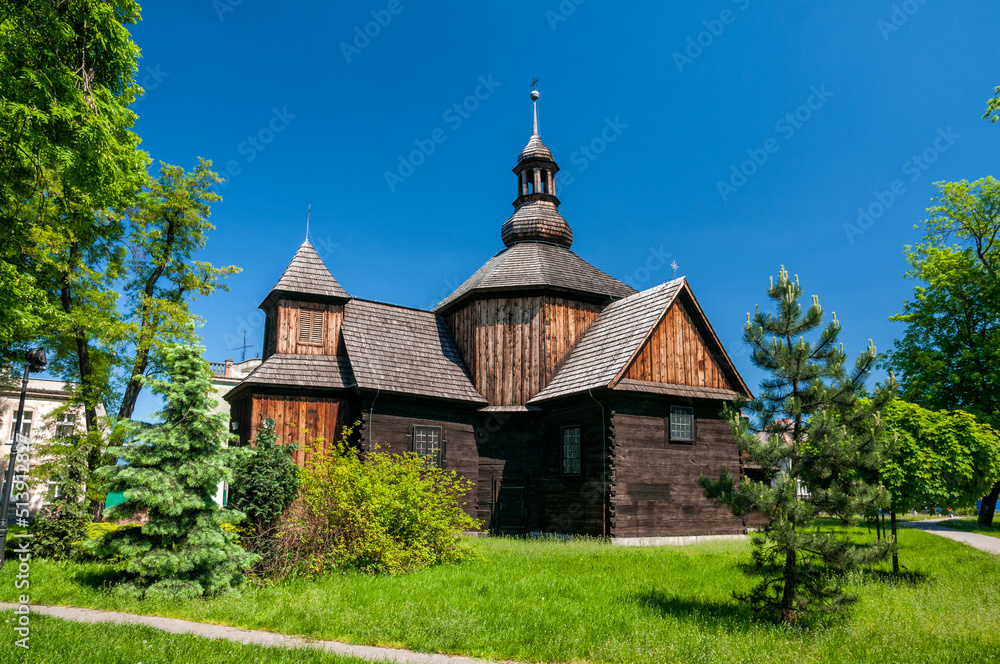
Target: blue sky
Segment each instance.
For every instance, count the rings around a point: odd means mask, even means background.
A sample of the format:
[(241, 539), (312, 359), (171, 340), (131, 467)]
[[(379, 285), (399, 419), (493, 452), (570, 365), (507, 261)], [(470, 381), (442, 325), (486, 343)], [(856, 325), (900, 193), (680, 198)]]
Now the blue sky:
[[(255, 354), (262, 348), (263, 320), (257, 309), (304, 238), (306, 208), (312, 205), (311, 238), (334, 276), (355, 296), (424, 308), (434, 305), (502, 247), (499, 227), (514, 209), (516, 156), (530, 136), (532, 76), (540, 78), (540, 132), (562, 169), (556, 184), (563, 214), (575, 231), (574, 251), (599, 268), (641, 290), (673, 277), (669, 262), (676, 260), (738, 368), (753, 388), (761, 379), (741, 345), (741, 326), (782, 263), (843, 322), (846, 351), (859, 353), (870, 338), (884, 351), (903, 330), (889, 321), (912, 291), (901, 250), (916, 240), (935, 182), (996, 175), (1000, 128), (979, 118), (1000, 77), (1000, 3), (924, 0), (817, 3), (747, 0), (611, 3), (598, 0), (487, 3), (375, 0), (353, 3), (300, 2), (280, 8), (246, 0), (147, 0), (133, 36), (143, 52), (138, 78), (148, 92), (135, 106), (144, 147), (154, 159), (191, 167), (201, 155), (229, 174), (211, 218), (217, 227), (201, 259), (243, 267), (228, 291), (195, 303), (209, 360), (238, 359), (244, 330)], [(136, 413), (143, 418), (156, 406), (146, 395)]]

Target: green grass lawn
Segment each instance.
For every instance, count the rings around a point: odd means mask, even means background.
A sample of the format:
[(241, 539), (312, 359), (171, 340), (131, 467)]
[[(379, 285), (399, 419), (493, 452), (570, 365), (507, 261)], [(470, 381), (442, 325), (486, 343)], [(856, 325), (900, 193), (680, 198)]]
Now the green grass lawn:
[[(139, 602), (105, 593), (100, 586), (113, 577), (106, 566), (34, 562), (30, 571), (33, 602), (91, 607), (188, 619), (364, 644), (390, 646), (503, 660), (558, 662), (702, 662), (891, 663), (996, 661), (1000, 651), (1000, 630), (983, 617), (1000, 613), (1000, 559), (938, 536), (902, 528), (900, 559), (909, 576), (896, 581), (882, 569), (854, 574), (849, 580), (862, 599), (842, 619), (824, 627), (805, 630), (767, 623), (731, 597), (754, 583), (740, 571), (749, 558), (748, 542), (729, 540), (682, 547), (629, 548), (593, 541), (474, 540), (480, 558), (394, 578), (337, 573), (314, 582), (295, 580), (264, 588), (249, 588), (220, 598), (183, 603)], [(12, 566), (0, 572), (0, 601), (14, 600)], [(868, 537), (863, 527), (852, 532)]]
[(1000, 519), (996, 520), (990, 527), (983, 527), (979, 526), (975, 517), (969, 518), (958, 518), (945, 520), (939, 522), (940, 525), (964, 531), (982, 534), (1000, 538)]
[(30, 625), (32, 629), (28, 651), (14, 644), (9, 625), (15, 615), (11, 612), (0, 612), (0, 662), (7, 664), (226, 664), (359, 664), (365, 660), (340, 657), (312, 649), (268, 648), (214, 640), (188, 635), (174, 635), (143, 626), (76, 623), (39, 615), (32, 615)]

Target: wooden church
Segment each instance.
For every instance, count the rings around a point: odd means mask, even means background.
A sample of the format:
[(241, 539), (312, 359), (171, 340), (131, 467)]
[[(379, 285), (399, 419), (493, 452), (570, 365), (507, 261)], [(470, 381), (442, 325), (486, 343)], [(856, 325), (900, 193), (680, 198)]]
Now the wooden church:
[(512, 215), (500, 227), (504, 247), (430, 312), (356, 298), (340, 287), (307, 239), (260, 306), (266, 316), (262, 364), (228, 394), (234, 426), (245, 445), (264, 417), (273, 417), (284, 442), (299, 442), (298, 462), (303, 462), (305, 436), (336, 439), (343, 427), (361, 421), (353, 440), (365, 449), (409, 450), (470, 479), (476, 485), (466, 509), (493, 533), (572, 533), (625, 538), (746, 533), (745, 523), (704, 498), (697, 482), (701, 474), (714, 478), (725, 463), (738, 477), (742, 463), (726, 422), (719, 417), (723, 404), (748, 390), (706, 318), (684, 277), (639, 292), (589, 264), (571, 250), (573, 233), (559, 211), (554, 179), (559, 168), (537, 132), (537, 92), (531, 93), (535, 104), (532, 136), (516, 160), (517, 194)]

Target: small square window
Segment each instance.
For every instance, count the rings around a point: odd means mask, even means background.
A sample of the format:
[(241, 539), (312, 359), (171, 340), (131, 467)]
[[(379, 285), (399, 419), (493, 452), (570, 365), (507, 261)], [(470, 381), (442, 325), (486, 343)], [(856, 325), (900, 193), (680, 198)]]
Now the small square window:
[(669, 421), (670, 441), (687, 442), (694, 442), (694, 409), (691, 407), (677, 406), (671, 406)]
[(324, 334), (324, 312), (320, 310), (299, 309), (299, 325), (298, 342), (302, 344), (315, 345), (322, 345)]
[(563, 475), (581, 475), (581, 470), (582, 451), (581, 438), (581, 430), (580, 426), (569, 426), (562, 428), (562, 471)]
[(413, 426), (413, 452), (418, 456), (427, 460), (428, 462), (440, 467), (442, 463), (442, 427), (434, 426)]

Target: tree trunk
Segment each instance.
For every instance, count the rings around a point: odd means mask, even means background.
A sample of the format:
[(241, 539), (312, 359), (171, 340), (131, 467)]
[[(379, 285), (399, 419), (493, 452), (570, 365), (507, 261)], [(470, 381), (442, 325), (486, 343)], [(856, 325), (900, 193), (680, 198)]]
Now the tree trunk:
[(783, 575), (784, 583), (781, 607), (782, 619), (786, 622), (794, 622), (796, 617), (794, 610), (795, 583), (796, 551), (793, 549), (786, 553), (786, 561)]
[[(891, 510), (890, 515), (892, 542), (895, 547), (897, 541), (897, 526), (896, 513)], [(899, 573), (898, 551), (894, 549), (892, 556), (893, 566), (893, 573), (898, 575)]]
[[(97, 416), (97, 403), (100, 398), (100, 390), (94, 383), (94, 372), (90, 354), (89, 340), (82, 329), (78, 328), (73, 331), (78, 362), (80, 393), (83, 403), (87, 435), (90, 446), (87, 455), (88, 472), (92, 475), (100, 465), (102, 449), (100, 443)], [(72, 314), (74, 309), (71, 286), (70, 273), (62, 273), (62, 285), (60, 293), (61, 304), (65, 313)], [(95, 500), (90, 507), (95, 520), (99, 521), (103, 511), (103, 502)], [(70, 263), (73, 263), (78, 246), (74, 243), (70, 248)]]
[(978, 518), (978, 525), (986, 527), (992, 526), (997, 501), (1000, 496), (1000, 481), (998, 481), (983, 499)]

